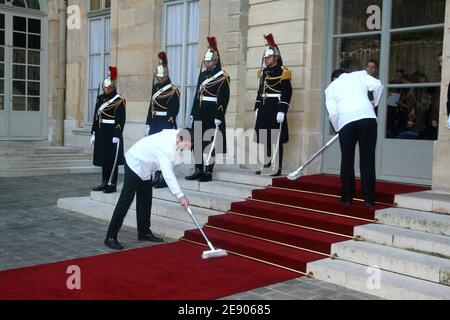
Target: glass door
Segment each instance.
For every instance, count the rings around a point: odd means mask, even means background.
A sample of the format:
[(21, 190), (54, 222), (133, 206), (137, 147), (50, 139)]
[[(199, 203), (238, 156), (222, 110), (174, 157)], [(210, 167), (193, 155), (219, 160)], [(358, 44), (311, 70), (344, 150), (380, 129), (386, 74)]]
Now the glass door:
[[(343, 68), (349, 71), (363, 70), (371, 59), (380, 61), (378, 71), (372, 75), (380, 79), (386, 87), (383, 98), (378, 107), (377, 175), (379, 179), (417, 183), (431, 183), (433, 147), (433, 141), (437, 139), (437, 126), (439, 118), (439, 103), (440, 69), (437, 56), (442, 55), (444, 24), (445, 0), (416, 1), (390, 0), (369, 1), (365, 0), (330, 0), (328, 35), (327, 78), (336, 68)], [(324, 172), (338, 174), (340, 165), (340, 148), (337, 142), (324, 156)], [(329, 122), (325, 121), (326, 139), (331, 138), (334, 134)], [(359, 167), (358, 157), (355, 162), (355, 168)], [(331, 79), (327, 79), (326, 86), (330, 83)]]

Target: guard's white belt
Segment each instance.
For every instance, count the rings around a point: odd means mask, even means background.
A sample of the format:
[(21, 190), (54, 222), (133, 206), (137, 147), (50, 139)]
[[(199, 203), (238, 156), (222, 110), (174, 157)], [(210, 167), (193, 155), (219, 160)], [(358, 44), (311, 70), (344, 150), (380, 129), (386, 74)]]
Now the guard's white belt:
[(205, 101), (216, 102), (219, 100), (215, 97), (206, 97), (202, 96), (201, 99), (201, 101)]
[(263, 94), (263, 97), (266, 98), (276, 98), (281, 99), (281, 94)]
[(101, 119), (101, 123), (106, 124), (115, 124), (115, 120)]
[(167, 116), (167, 112), (157, 111), (156, 112), (155, 110), (154, 115), (159, 116)]

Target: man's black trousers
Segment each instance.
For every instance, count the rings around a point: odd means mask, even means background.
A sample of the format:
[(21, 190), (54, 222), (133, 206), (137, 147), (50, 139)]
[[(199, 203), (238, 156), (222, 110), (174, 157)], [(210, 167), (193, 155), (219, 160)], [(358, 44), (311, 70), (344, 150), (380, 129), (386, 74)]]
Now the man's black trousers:
[(125, 171), (123, 188), (113, 214), (107, 234), (107, 238), (112, 238), (117, 239), (117, 235), (123, 223), (123, 221), (134, 199), (135, 193), (137, 197), (136, 204), (137, 224), (138, 236), (143, 236), (147, 234), (150, 228), (150, 220), (152, 200), (152, 180), (144, 181), (135, 173), (130, 169), (126, 163), (124, 165)]
[(348, 124), (340, 130), (339, 135), (340, 144), (342, 157), (340, 174), (342, 186), (341, 199), (350, 203), (355, 195), (355, 174), (354, 167), (356, 145), (358, 142), (360, 154), (360, 166), (362, 190), (363, 198), (365, 202), (373, 203), (375, 194), (376, 173), (375, 166), (375, 158), (377, 138), (377, 123), (376, 119), (362, 119)]

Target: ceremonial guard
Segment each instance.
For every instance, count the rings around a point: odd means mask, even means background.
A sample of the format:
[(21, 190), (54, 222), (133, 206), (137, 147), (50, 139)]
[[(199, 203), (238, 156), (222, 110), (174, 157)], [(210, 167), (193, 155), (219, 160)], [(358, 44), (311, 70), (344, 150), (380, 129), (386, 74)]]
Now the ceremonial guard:
[[(269, 157), (265, 161), (264, 168), (269, 168), (273, 165), (272, 157), (275, 161), (276, 153), (278, 153), (278, 170), (271, 176), (280, 176), (282, 171), (283, 151), (283, 144), (287, 143), (289, 139), (288, 126), (286, 115), (288, 111), (292, 94), (291, 77), (291, 71), (284, 67), (279, 49), (274, 40), (272, 34), (265, 36), (268, 47), (265, 51), (263, 56), (261, 70), (258, 75), (260, 81), (255, 106), (255, 112), (256, 122), (255, 126), (257, 142), (263, 144), (265, 149), (265, 156)], [(262, 169), (256, 172), (256, 175), (262, 175)], [(277, 147), (272, 151), (273, 145), (279, 146)], [(274, 141), (277, 137), (279, 141)]]
[(98, 96), (97, 99), (93, 123), (91, 131), (91, 143), (94, 147), (93, 165), (102, 167), (102, 183), (97, 187), (93, 188), (93, 191), (102, 191), (105, 193), (111, 193), (116, 192), (116, 187), (118, 175), (118, 166), (124, 164), (123, 131), (126, 119), (126, 111), (125, 109), (126, 103), (125, 99), (118, 94), (116, 90), (117, 68), (110, 66), (108, 76), (103, 82), (103, 88), (104, 94)]
[[(194, 148), (203, 148), (200, 150), (194, 150), (195, 160), (195, 172), (191, 175), (186, 177), (187, 180), (197, 180), (201, 182), (207, 182), (212, 180), (212, 176), (214, 165), (212, 158), (219, 153), (226, 153), (226, 130), (225, 115), (229, 100), (230, 91), (229, 86), (229, 76), (222, 68), (219, 54), (215, 37), (208, 37), (208, 49), (204, 57), (202, 65), (206, 66), (206, 70), (202, 72), (202, 67), (200, 70), (196, 92), (191, 113), (191, 117), (193, 121), (194, 134), (197, 136), (198, 132), (195, 132), (201, 123), (201, 132), (203, 138), (206, 131), (211, 130), (217, 133), (216, 138), (212, 150), (207, 149), (208, 145), (211, 145), (211, 141), (203, 141), (203, 145), (198, 143)], [(207, 152), (209, 163), (204, 164), (203, 152)]]
[[(152, 135), (166, 129), (177, 129), (176, 118), (179, 111), (179, 98), (180, 94), (178, 88), (172, 84), (169, 76), (167, 56), (165, 52), (160, 52), (158, 56), (159, 60), (159, 64), (156, 68), (153, 79), (152, 94), (146, 122), (148, 130), (148, 135)], [(153, 188), (165, 188), (167, 185), (161, 172), (156, 170), (153, 182)]]

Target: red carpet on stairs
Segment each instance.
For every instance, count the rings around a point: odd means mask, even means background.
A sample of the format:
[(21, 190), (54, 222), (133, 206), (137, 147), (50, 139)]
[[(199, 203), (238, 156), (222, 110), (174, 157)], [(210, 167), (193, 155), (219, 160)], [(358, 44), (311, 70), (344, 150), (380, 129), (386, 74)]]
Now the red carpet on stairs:
[[(371, 223), (375, 216), (375, 211), (393, 205), (395, 194), (429, 190), (425, 187), (385, 182), (377, 182), (376, 200), (378, 204), (372, 208), (366, 208), (361, 201), (355, 200), (352, 206), (339, 205), (337, 201), (340, 190), (339, 177), (327, 175), (304, 176), (294, 182), (283, 178), (273, 180), (273, 187), (252, 191), (252, 199), (232, 204), (229, 212), (222, 215), (209, 217), (208, 222), (204, 229), (211, 241), (216, 247), (228, 250), (231, 254), (227, 257), (205, 260), (201, 260), (201, 252), (209, 249), (198, 244), (205, 241), (198, 230), (185, 231), (184, 241), (128, 251), (0, 272), (0, 299), (174, 299), (178, 300), (215, 299), (299, 277), (306, 272), (308, 263), (329, 257), (332, 244), (352, 239), (355, 226)], [(69, 276), (66, 271), (71, 264), (81, 267), (81, 290), (69, 290), (65, 284)], [(356, 189), (360, 196), (359, 182)]]

